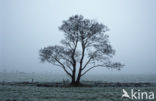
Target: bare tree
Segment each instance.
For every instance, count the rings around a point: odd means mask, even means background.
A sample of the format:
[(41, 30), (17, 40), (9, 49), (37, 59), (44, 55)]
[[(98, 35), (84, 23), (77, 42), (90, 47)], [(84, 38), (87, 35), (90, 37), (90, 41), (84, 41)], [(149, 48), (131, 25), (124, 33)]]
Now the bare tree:
[[(108, 27), (94, 20), (85, 19), (82, 15), (76, 15), (71, 17), (67, 20), (62, 22), (64, 23), (58, 29), (64, 32), (65, 39), (61, 41), (62, 45), (60, 46), (58, 45), (46, 47), (40, 50), (40, 54), (41, 60), (42, 62), (46, 61), (50, 63), (63, 69), (66, 73), (68, 75), (71, 77), (71, 85), (72, 85), (76, 86), (80, 84), (80, 81), (81, 77), (91, 70), (91, 69), (99, 67), (104, 67), (120, 70), (120, 68), (124, 66), (121, 63), (117, 62), (112, 62), (111, 59), (112, 57), (115, 53), (115, 51), (110, 44), (109, 39), (108, 41), (108, 36), (104, 33), (108, 31)], [(75, 72), (77, 71), (78, 73)]]

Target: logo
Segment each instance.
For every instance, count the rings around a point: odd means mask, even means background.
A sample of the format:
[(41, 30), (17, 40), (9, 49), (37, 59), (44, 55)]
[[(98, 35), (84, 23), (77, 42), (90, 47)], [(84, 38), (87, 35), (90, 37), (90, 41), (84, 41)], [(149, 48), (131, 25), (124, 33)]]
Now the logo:
[(123, 98), (135, 99), (139, 99), (143, 100), (143, 99), (147, 100), (154, 99), (154, 92), (146, 92), (144, 91), (131, 89), (131, 92), (129, 93), (124, 89), (122, 89), (122, 94), (123, 92), (122, 97)]
[(122, 90), (123, 93), (122, 98), (125, 97), (130, 98), (130, 97), (125, 89)]

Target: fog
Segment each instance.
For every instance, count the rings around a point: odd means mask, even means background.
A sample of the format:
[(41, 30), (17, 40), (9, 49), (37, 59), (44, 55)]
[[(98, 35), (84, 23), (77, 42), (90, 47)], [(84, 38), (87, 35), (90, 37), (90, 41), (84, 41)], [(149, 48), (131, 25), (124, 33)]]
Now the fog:
[(96, 19), (97, 21), (107, 25), (110, 30), (106, 34), (110, 35), (110, 41), (113, 47), (116, 51), (116, 55), (114, 57), (114, 61), (119, 61), (126, 66), (120, 71), (113, 70), (109, 70), (105, 68), (98, 68), (90, 71), (89, 74), (152, 74), (156, 74), (156, 27), (156, 11), (155, 13), (156, 5), (156, 0), (65, 0), (14, 0), (1, 0), (0, 24), (1, 28), (0, 33), (0, 71), (14, 72), (15, 71), (30, 72), (44, 73), (48, 72), (57, 73), (61, 73), (64, 71), (48, 63), (41, 63), (39, 59), (39, 49), (51, 45), (60, 44), (61, 39), (64, 37), (63, 32), (59, 32), (58, 27), (62, 25), (62, 21), (67, 19), (71, 16), (76, 14), (80, 14), (89, 19)]

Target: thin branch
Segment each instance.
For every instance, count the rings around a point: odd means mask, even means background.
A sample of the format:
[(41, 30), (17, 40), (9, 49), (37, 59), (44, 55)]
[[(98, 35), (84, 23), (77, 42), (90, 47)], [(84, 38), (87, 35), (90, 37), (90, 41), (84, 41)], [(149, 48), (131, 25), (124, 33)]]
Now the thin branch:
[(54, 63), (47, 59), (48, 62), (56, 66), (61, 67), (61, 65), (57, 64)]
[(82, 69), (82, 70), (86, 68), (86, 67), (90, 62), (92, 58), (91, 56), (88, 61), (86, 63)]
[(72, 77), (71, 73), (68, 72), (65, 67), (63, 63), (60, 62), (57, 58), (53, 57), (61, 66), (68, 75)]
[(93, 54), (86, 63), (82, 69), (82, 70), (85, 69), (90, 62), (96, 52), (98, 52), (98, 50), (93, 53)]
[(96, 65), (92, 67), (91, 67), (84, 72), (81, 76), (85, 75), (87, 72), (96, 67), (105, 67), (105, 65)]
[(62, 55), (61, 55), (63, 59), (64, 59), (72, 64), (73, 64), (73, 62), (67, 58)]
[(73, 69), (69, 66), (67, 66), (71, 71), (72, 73)]
[(68, 45), (71, 49), (72, 51), (73, 49), (70, 43), (68, 41)]
[(59, 64), (61, 64), (65, 72), (70, 76), (72, 76), (66, 69), (65, 67), (59, 60), (55, 59)]

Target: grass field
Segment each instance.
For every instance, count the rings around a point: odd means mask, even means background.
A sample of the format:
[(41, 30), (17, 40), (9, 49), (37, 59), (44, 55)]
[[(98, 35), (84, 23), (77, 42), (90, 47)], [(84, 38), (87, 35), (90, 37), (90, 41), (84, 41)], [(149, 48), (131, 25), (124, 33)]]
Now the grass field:
[[(126, 89), (128, 92), (132, 89), (136, 90), (140, 89), (142, 91), (151, 91), (155, 93), (156, 95), (156, 87), (66, 87), (68, 88), (62, 87), (45, 87), (27, 86), (12, 86), (0, 85), (0, 101), (133, 101), (127, 98), (121, 98), (122, 93), (122, 89)], [(148, 101), (146, 100), (137, 100), (140, 101)], [(156, 100), (149, 100), (152, 101), (156, 101)]]

